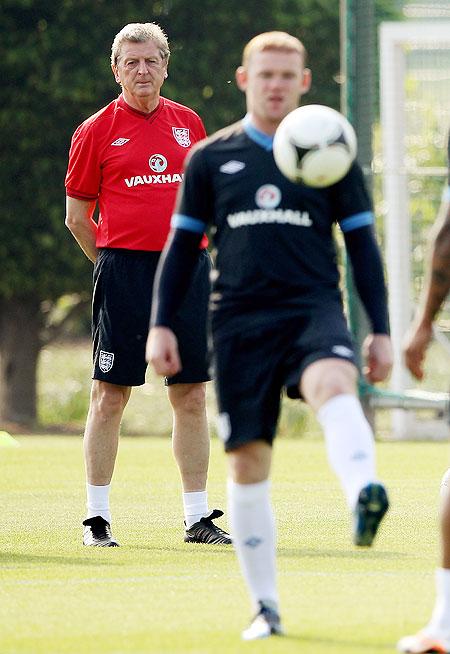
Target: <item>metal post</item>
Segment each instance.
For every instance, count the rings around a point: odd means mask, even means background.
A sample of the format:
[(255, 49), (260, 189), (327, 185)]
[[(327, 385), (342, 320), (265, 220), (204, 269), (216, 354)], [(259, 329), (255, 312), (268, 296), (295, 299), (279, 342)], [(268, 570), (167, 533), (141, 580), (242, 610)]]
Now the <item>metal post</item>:
[[(341, 66), (343, 81), (341, 88), (341, 110), (353, 125), (358, 139), (358, 161), (362, 167), (369, 190), (372, 191), (372, 127), (374, 115), (374, 98), (375, 88), (374, 63), (375, 41), (374, 0), (340, 0), (340, 22)], [(370, 330), (366, 314), (358, 297), (351, 272), (351, 267), (347, 258), (346, 263), (346, 281), (349, 321), (358, 349), (359, 363), (361, 368), (361, 346)], [(375, 412), (364, 394), (361, 399), (366, 416), (374, 429)]]

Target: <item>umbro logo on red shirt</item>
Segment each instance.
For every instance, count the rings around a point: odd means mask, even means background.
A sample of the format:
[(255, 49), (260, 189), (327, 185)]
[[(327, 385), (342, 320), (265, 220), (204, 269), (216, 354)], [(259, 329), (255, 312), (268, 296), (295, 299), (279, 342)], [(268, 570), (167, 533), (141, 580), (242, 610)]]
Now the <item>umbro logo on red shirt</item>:
[(121, 146), (127, 143), (131, 139), (125, 138), (119, 138), (110, 144), (113, 146)]

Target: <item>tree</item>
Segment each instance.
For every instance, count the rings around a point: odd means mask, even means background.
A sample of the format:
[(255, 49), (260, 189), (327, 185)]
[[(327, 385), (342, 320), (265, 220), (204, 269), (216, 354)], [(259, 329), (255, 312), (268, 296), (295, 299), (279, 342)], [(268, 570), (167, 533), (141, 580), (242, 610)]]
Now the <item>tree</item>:
[(338, 3), (327, 0), (247, 0), (228, 0), (224, 4), (213, 0), (154, 0), (143, 5), (135, 0), (113, 3), (101, 0), (3, 0), (0, 10), (0, 25), (3, 84), (1, 88), (0, 121), (4, 165), (0, 171), (0, 271), (0, 422), (36, 422), (36, 368), (41, 347), (58, 332), (58, 324), (49, 325), (49, 317), (61, 296), (70, 294), (74, 300), (64, 318), (87, 306), (90, 289), (91, 266), (64, 227), (64, 177), (71, 134), (82, 120), (115, 97), (117, 91), (110, 70), (108, 57), (113, 36), (125, 23), (148, 20), (159, 22), (169, 35), (173, 53), (164, 94), (191, 106), (201, 114), (209, 132), (239, 118), (244, 110), (244, 102), (234, 83), (234, 70), (239, 63), (243, 44), (256, 33), (270, 29), (285, 29), (301, 37), (310, 51), (315, 78), (308, 100), (339, 107), (339, 28)]
[[(15, 1), (2, 3), (1, 34), (4, 82), (0, 115), (4, 167), (0, 170), (0, 185), (2, 216), (0, 223), (0, 419), (4, 421), (32, 423), (36, 418), (36, 367), (40, 350), (55, 329), (48, 331), (47, 319), (55, 302), (64, 294), (73, 293), (79, 300), (72, 313), (86, 304), (90, 280), (90, 265), (78, 252), (76, 246), (64, 229), (64, 178), (70, 135), (76, 125), (100, 103), (110, 97), (111, 89), (104, 53), (108, 51), (111, 29), (102, 24), (101, 19), (106, 3)], [(89, 4), (92, 9), (90, 16), (78, 8)], [(114, 23), (110, 8), (109, 25)]]

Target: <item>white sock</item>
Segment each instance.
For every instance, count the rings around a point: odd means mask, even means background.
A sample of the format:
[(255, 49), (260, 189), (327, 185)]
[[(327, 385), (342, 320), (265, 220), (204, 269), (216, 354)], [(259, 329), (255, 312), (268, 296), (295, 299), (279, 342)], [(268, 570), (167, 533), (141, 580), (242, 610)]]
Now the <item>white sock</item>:
[(111, 517), (109, 505), (109, 494), (111, 485), (92, 485), (86, 482), (87, 496), (87, 518), (98, 516), (103, 517), (107, 522), (111, 523)]
[(376, 481), (375, 460), (375, 451), (372, 431), (363, 411), (359, 401), (355, 396), (348, 394), (341, 394), (330, 399), (318, 410), (317, 417), (324, 431), (329, 462), (340, 481), (346, 496), (347, 502), (351, 510), (355, 508), (360, 490), (369, 483)]
[(183, 493), (183, 500), (184, 512), (186, 528), (190, 528), (194, 523), (198, 522), (201, 518), (209, 514), (208, 503), (208, 497), (207, 492), (205, 489), (204, 491), (186, 492)]
[(432, 616), (430, 621), (424, 630), (427, 633), (436, 637), (436, 636), (450, 640), (450, 569), (436, 568), (436, 600)]
[(276, 610), (278, 606), (278, 596), (276, 582), (276, 531), (274, 517), (270, 499), (270, 484), (269, 480), (253, 484), (238, 484), (229, 478), (227, 489), (229, 518), (233, 542), (244, 578), (256, 610), (260, 601), (265, 601)]

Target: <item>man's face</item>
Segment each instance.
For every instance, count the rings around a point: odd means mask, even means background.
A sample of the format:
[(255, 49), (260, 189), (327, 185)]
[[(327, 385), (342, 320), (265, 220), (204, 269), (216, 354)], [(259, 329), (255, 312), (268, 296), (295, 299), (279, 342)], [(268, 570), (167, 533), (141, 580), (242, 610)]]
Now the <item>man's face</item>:
[(247, 100), (247, 109), (258, 119), (266, 123), (276, 125), (291, 111), (298, 106), (301, 95), (309, 90), (310, 82), (310, 71), (304, 68), (302, 57), (299, 53), (274, 49), (253, 53), (250, 57), (246, 68), (239, 68), (237, 72), (237, 82), (240, 89), (245, 91)]
[(112, 65), (112, 68), (116, 81), (120, 83), (126, 95), (136, 98), (143, 99), (147, 97), (152, 97), (158, 94), (167, 74), (167, 61), (161, 58), (160, 52), (156, 44), (152, 41), (135, 43), (126, 41), (122, 45), (116, 66)]

